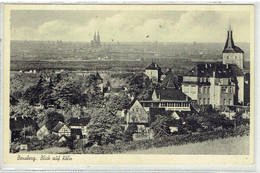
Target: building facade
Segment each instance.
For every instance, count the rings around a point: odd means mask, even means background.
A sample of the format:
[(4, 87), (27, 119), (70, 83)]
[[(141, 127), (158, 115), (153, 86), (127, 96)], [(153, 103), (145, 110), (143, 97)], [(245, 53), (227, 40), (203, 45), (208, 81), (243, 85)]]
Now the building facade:
[(216, 106), (227, 105), (244, 104), (244, 76), (241, 69), (237, 65), (233, 65), (217, 63), (210, 64), (204, 63), (206, 64), (199, 64), (195, 66), (187, 73), (183, 76), (182, 91), (187, 95), (193, 100), (197, 101), (198, 105), (209, 105)]
[(162, 73), (161, 70), (161, 68), (156, 63), (152, 62), (152, 64), (151, 64), (146, 68), (145, 73), (149, 78), (150, 79), (154, 82), (160, 82)]

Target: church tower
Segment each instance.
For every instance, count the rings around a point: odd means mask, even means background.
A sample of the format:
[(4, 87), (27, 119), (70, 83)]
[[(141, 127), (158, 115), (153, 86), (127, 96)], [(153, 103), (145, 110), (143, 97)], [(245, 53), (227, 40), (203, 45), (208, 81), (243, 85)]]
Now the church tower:
[(223, 64), (233, 64), (237, 65), (240, 69), (243, 69), (244, 67), (244, 51), (235, 45), (233, 39), (232, 31), (231, 26), (230, 27), (227, 33), (227, 38), (225, 46), (223, 52), (222, 50), (223, 56)]

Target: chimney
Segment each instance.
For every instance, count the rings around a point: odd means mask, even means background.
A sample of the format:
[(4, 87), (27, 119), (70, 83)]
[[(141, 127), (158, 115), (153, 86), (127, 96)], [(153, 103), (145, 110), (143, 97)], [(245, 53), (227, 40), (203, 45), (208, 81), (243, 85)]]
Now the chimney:
[(213, 71), (213, 76), (215, 79), (215, 71)]
[(205, 68), (209, 67), (208, 66), (207, 62), (205, 65)]
[(209, 64), (210, 68), (212, 64)]
[(226, 69), (230, 68), (229, 67), (229, 64), (226, 64)]
[(15, 121), (17, 121), (17, 117), (14, 117)]

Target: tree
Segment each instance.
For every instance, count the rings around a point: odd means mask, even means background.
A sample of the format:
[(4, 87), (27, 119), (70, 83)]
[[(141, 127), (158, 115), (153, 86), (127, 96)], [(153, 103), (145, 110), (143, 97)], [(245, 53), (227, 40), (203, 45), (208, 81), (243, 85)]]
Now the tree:
[(139, 74), (139, 73), (129, 78), (127, 85), (128, 83), (128, 88), (131, 95), (132, 95), (138, 99), (143, 100), (149, 99), (149, 98), (153, 91), (156, 86), (152, 82), (149, 78), (149, 77), (142, 73)]
[(46, 117), (45, 115), (44, 123), (48, 129), (52, 129), (56, 126), (59, 121), (64, 122), (64, 118), (63, 115), (58, 113), (54, 111), (50, 112), (48, 112)]
[(32, 127), (34, 126), (27, 126), (29, 127), (24, 127), (20, 133), (20, 136), (25, 136), (23, 137), (30, 136), (35, 136), (36, 134), (36, 130)]
[(121, 91), (119, 94), (118, 96), (118, 94), (110, 95), (110, 98), (109, 96), (107, 103), (106, 101), (106, 106), (110, 108), (115, 110), (119, 110), (126, 109), (129, 104), (130, 104), (131, 100), (128, 96), (126, 92), (125, 91)]
[(158, 139), (164, 138), (170, 135), (169, 122), (170, 121), (169, 117), (165, 116), (157, 115), (156, 119), (155, 121), (151, 123), (151, 129), (152, 129), (154, 133), (154, 137)]
[(123, 130), (120, 125), (120, 117), (117, 117), (114, 113), (113, 115), (112, 111), (106, 108), (102, 108), (97, 110), (92, 117), (90, 122), (87, 126), (88, 133), (87, 131), (87, 133), (88, 141), (93, 144), (97, 143), (99, 145), (106, 145), (110, 143), (114, 143), (117, 140), (122, 140), (123, 138)]

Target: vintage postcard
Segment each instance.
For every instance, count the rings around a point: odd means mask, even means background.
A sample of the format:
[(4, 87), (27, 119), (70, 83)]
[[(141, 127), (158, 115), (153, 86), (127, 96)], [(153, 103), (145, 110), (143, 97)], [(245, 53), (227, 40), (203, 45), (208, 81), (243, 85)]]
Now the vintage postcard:
[(45, 165), (188, 165), (254, 165), (254, 159), (254, 69), (254, 5), (4, 5), (4, 114), (3, 121), (4, 127), (3, 162), (7, 165), (26, 165), (30, 164)]

